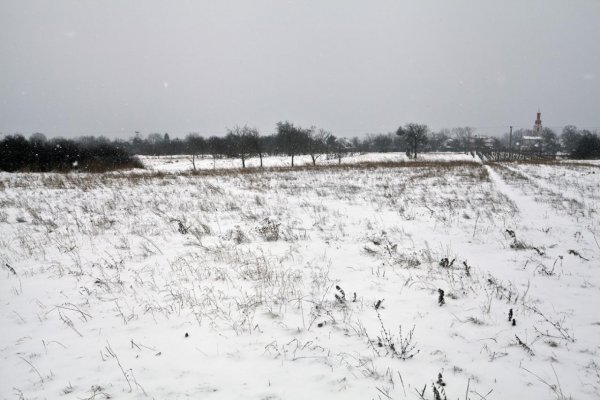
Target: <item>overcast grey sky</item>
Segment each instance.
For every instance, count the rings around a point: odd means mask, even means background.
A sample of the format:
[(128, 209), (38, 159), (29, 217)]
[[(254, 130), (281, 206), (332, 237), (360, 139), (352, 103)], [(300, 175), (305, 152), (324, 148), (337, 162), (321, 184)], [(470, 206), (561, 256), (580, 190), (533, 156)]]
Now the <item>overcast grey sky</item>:
[(405, 122), (425, 122), (433, 129), (467, 125), (477, 127), (479, 133), (502, 133), (511, 125), (531, 128), (539, 106), (544, 125), (559, 128), (566, 124), (600, 129), (600, 0), (476, 0), (362, 1), (348, 0), (128, 1), (0, 0), (0, 133), (30, 133), (38, 131), (50, 135), (77, 136), (90, 134), (129, 137), (134, 133), (168, 132), (175, 137), (189, 133), (220, 134), (237, 123), (257, 126), (264, 134), (272, 132), (277, 121), (288, 120), (304, 126), (317, 125), (345, 137), (393, 130)]

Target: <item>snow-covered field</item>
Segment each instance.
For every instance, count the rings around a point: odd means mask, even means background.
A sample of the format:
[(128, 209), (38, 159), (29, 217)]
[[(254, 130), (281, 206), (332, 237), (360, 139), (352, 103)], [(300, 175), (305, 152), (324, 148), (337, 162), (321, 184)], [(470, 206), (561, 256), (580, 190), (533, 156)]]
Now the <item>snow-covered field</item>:
[[(598, 399), (600, 388), (600, 168), (587, 165), (555, 165), (456, 163), (433, 165), (414, 163), (399, 167), (332, 168), (210, 174), (0, 174), (0, 399), (322, 399), (436, 399), (523, 399)], [(144, 159), (154, 171), (180, 171), (192, 168), (189, 159)], [(274, 166), (290, 160), (266, 160)]]
[[(151, 171), (170, 172), (181, 172), (193, 170), (192, 155), (177, 155), (175, 156), (139, 156), (146, 169)], [(347, 155), (341, 158), (342, 164), (394, 162), (410, 162), (415, 161), (407, 157), (406, 153), (362, 153), (360, 154)], [(194, 162), (197, 170), (226, 169), (237, 169), (242, 167), (241, 159), (213, 159), (210, 155), (202, 158), (196, 158)], [(458, 153), (421, 153), (416, 161), (459, 161), (480, 162), (479, 158), (473, 158), (470, 154)], [(267, 168), (291, 166), (291, 157), (273, 156), (263, 158), (263, 166)], [(328, 158), (324, 155), (320, 155), (316, 160), (316, 165), (336, 165), (341, 162), (335, 157)], [(294, 158), (294, 166), (307, 166), (313, 164), (310, 155), (301, 155)], [(246, 167), (255, 168), (260, 166), (260, 160), (257, 156), (246, 160)]]

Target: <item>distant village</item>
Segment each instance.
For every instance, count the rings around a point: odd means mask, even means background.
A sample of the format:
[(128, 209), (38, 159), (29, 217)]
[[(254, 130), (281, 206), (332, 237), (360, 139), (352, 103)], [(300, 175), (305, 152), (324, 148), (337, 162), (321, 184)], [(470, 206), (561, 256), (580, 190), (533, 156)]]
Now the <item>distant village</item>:
[[(538, 109), (535, 121), (531, 130), (527, 129), (520, 129), (513, 131), (511, 126), (509, 132), (502, 138), (475, 133), (472, 128), (457, 128), (450, 130), (444, 130), (437, 134), (445, 136), (439, 150), (454, 151), (495, 151), (503, 149), (511, 149), (516, 152), (522, 152), (543, 151), (544, 145), (544, 133), (550, 136), (545, 140), (553, 142), (552, 147), (555, 151), (558, 144), (558, 137), (554, 132), (547, 128), (545, 132), (542, 124), (541, 113)], [(434, 142), (436, 133), (433, 133)]]

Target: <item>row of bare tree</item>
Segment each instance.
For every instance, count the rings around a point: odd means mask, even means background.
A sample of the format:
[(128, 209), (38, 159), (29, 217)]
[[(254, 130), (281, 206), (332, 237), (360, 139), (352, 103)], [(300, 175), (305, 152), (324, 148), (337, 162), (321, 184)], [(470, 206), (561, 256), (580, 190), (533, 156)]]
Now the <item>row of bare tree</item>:
[(293, 167), (296, 156), (307, 154), (311, 156), (312, 164), (316, 165), (318, 159), (324, 156), (341, 158), (349, 152), (358, 151), (347, 139), (337, 137), (327, 130), (314, 127), (305, 128), (287, 121), (276, 124), (276, 133), (269, 135), (261, 135), (257, 129), (246, 125), (237, 125), (227, 130), (227, 134), (223, 136), (211, 136), (207, 138), (193, 133), (188, 135), (183, 139), (170, 139), (168, 134), (163, 135), (151, 134), (145, 139), (138, 135), (129, 141), (131, 150), (134, 154), (155, 155), (182, 154), (190, 154), (195, 168), (195, 158), (209, 156), (215, 159), (226, 157), (240, 159), (242, 168), (246, 168), (246, 161), (251, 157), (259, 157), (261, 168), (263, 164), (263, 156), (268, 155), (279, 155), (283, 154), (290, 156)]
[[(242, 168), (246, 167), (248, 157), (259, 157), (261, 168), (264, 155), (288, 155), (293, 167), (297, 155), (310, 155), (313, 166), (321, 157), (336, 158), (339, 162), (347, 153), (378, 152), (404, 152), (415, 158), (419, 152), (438, 151), (455, 151), (481, 153), (492, 159), (514, 159), (538, 157), (554, 157), (558, 152), (576, 158), (591, 158), (600, 157), (600, 139), (598, 133), (579, 129), (571, 125), (564, 127), (560, 136), (548, 128), (544, 128), (540, 135), (534, 135), (532, 131), (520, 129), (502, 138), (479, 136), (472, 127), (461, 127), (433, 132), (424, 124), (410, 123), (400, 127), (395, 132), (383, 134), (368, 134), (362, 138), (355, 137), (351, 139), (337, 137), (329, 131), (314, 127), (305, 128), (286, 121), (277, 123), (275, 134), (261, 135), (257, 129), (246, 125), (234, 127), (228, 130), (226, 135), (205, 137), (192, 133), (182, 139), (178, 138), (171, 139), (168, 134), (153, 133), (144, 138), (138, 133), (129, 140), (110, 140), (103, 137), (82, 137), (75, 140), (56, 138), (48, 139), (42, 134), (33, 134), (29, 140), (20, 135), (11, 135), (1, 138), (0, 155), (2, 170), (17, 170), (21, 169), (38, 170), (68, 169), (72, 166), (93, 165), (128, 165), (131, 161), (130, 154), (158, 155), (191, 154), (194, 165), (197, 157), (210, 156), (214, 159), (226, 157), (240, 159)], [(531, 142), (533, 135), (537, 139)]]

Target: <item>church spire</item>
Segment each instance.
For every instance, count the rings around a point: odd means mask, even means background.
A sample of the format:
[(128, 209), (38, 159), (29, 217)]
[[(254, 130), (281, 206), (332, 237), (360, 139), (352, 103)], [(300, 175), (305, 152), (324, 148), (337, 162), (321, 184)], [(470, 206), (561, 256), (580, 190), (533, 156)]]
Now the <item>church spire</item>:
[(535, 135), (541, 135), (542, 131), (542, 127), (541, 114), (540, 110), (538, 109), (537, 115), (534, 126), (533, 131)]

